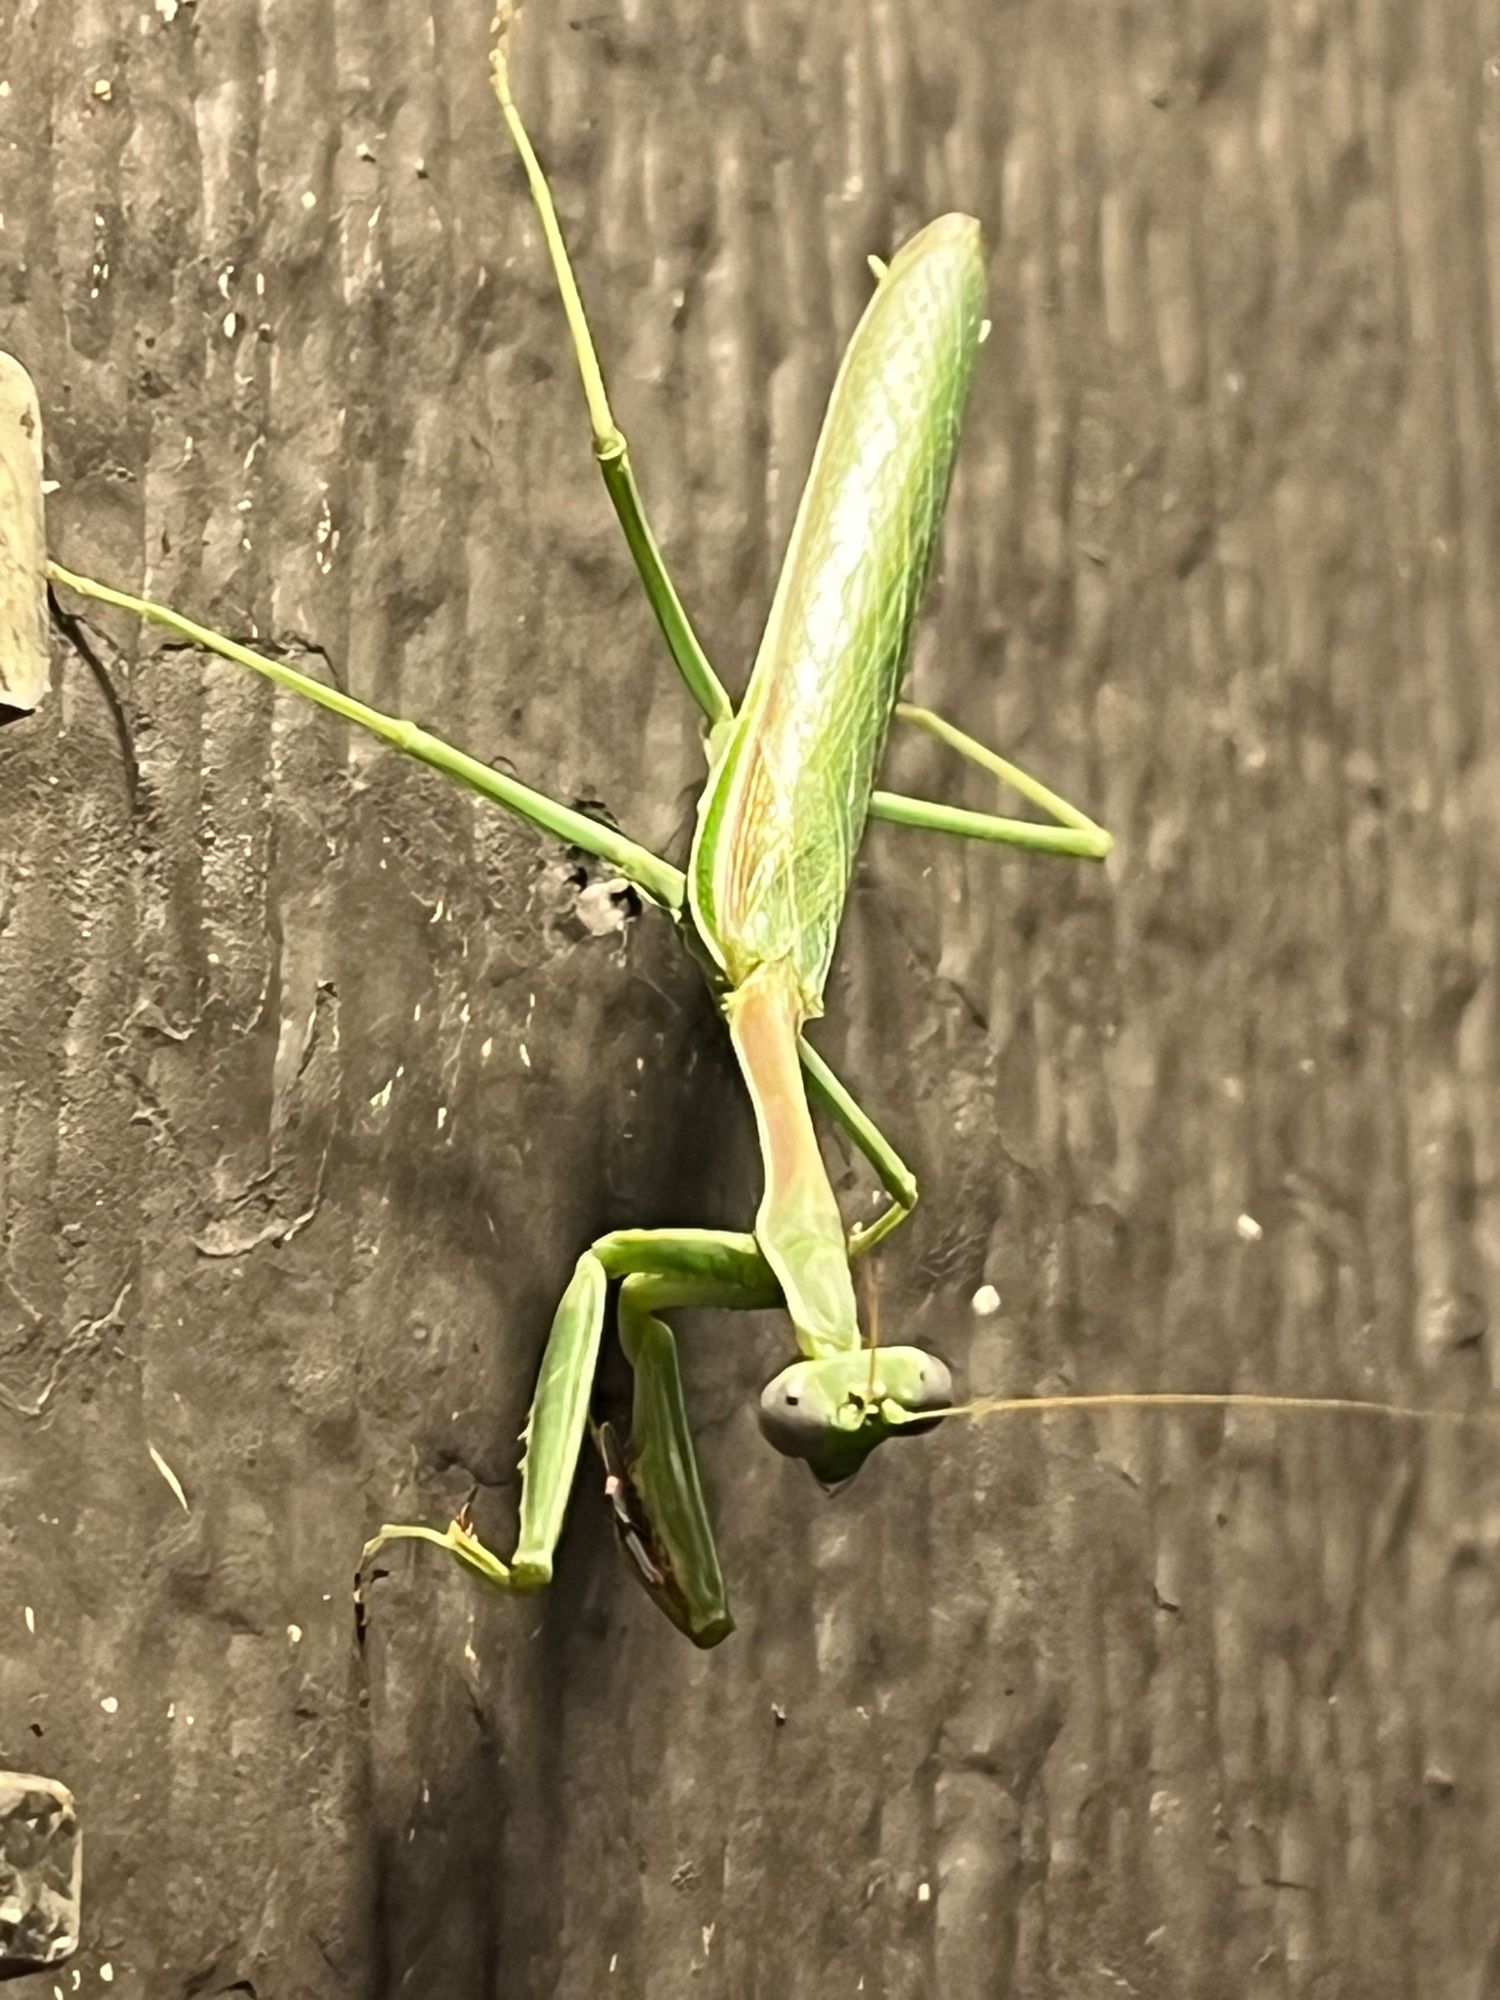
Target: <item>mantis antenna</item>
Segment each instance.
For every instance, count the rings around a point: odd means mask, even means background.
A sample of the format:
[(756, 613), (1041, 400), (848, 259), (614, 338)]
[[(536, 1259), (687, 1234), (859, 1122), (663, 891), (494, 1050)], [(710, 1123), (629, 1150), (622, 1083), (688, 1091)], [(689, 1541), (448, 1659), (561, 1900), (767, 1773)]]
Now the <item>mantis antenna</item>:
[(1022, 1397), (985, 1396), (929, 1413), (933, 1416), (979, 1417), (1087, 1409), (1124, 1408), (1182, 1409), (1186, 1408), (1255, 1409), (1266, 1411), (1377, 1416), (1395, 1420), (1440, 1423), (1466, 1427), (1500, 1428), (1500, 1411), (1469, 1412), (1440, 1408), (1426, 1408), (1362, 1398), (1276, 1395), (1247, 1392), (1101, 1392)]
[(876, 1398), (879, 1344), (879, 1291), (878, 1266), (868, 1262), (857, 1268), (857, 1283), (866, 1308), (867, 1342), (870, 1358), (866, 1400), (873, 1402)]

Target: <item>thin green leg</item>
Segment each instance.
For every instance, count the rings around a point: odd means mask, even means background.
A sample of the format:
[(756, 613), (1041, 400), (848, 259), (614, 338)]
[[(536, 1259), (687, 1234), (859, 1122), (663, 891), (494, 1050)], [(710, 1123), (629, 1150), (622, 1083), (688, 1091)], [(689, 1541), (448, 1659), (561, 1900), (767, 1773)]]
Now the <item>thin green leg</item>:
[(872, 794), (870, 816), (887, 822), (1020, 847), (1025, 850), (1102, 861), (1114, 846), (1111, 834), (1029, 774), (932, 711), (901, 702), (896, 709), (898, 718), (923, 729), (1014, 789), (1057, 822), (1051, 826), (958, 808), (883, 791)]
[(626, 437), (614, 420), (597, 353), (547, 181), (510, 91), (505, 45), (510, 21), (504, 13), (497, 17), (491, 62), (493, 86), (503, 117), (522, 160), (556, 278), (590, 414), (596, 459), (646, 592), (682, 678), (712, 727), (732, 719), (733, 706), (707, 657), (669, 575), (661, 551), (652, 532), (630, 463)]
[[(882, 791), (872, 794), (870, 816), (893, 823), (1021, 847), (1027, 850), (1102, 861), (1112, 849), (1112, 837), (1087, 816), (1017, 766), (930, 710), (901, 702), (895, 712), (900, 719), (921, 728), (1007, 784), (1054, 819), (1054, 826), (977, 812)], [(873, 1168), (891, 1197), (891, 1204), (871, 1225), (853, 1230), (848, 1243), (851, 1257), (868, 1253), (907, 1218), (919, 1197), (915, 1176), (807, 1040), (799, 1038), (799, 1049), (812, 1093), (845, 1130)]]
[(798, 1051), (812, 1097), (841, 1127), (867, 1161), (891, 1198), (889, 1207), (869, 1225), (857, 1225), (848, 1236), (848, 1252), (851, 1259), (869, 1253), (911, 1214), (920, 1195), (914, 1173), (828, 1064), (804, 1036), (798, 1036)]
[(281, 662), (239, 644), (167, 607), (79, 576), (54, 563), (47, 564), (49, 580), (83, 596), (132, 613), (218, 655), (257, 672), (279, 686), (370, 731), (385, 742), (512, 811), (553, 836), (609, 863), (652, 900), (676, 916), (685, 899), (685, 877), (666, 861), (599, 822), (507, 776), (406, 720), (385, 714)]
[(363, 1550), (366, 1563), (393, 1539), (421, 1539), (446, 1549), (475, 1574), (504, 1591), (530, 1592), (549, 1584), (588, 1418), (610, 1282), (620, 1278), (619, 1333), (636, 1382), (628, 1477), (642, 1508), (638, 1517), (650, 1542), (654, 1569), (637, 1569), (669, 1617), (701, 1645), (712, 1645), (732, 1628), (688, 1426), (672, 1336), (656, 1314), (685, 1305), (756, 1309), (779, 1305), (781, 1292), (751, 1234), (687, 1229), (613, 1232), (597, 1240), (580, 1258), (554, 1317), (526, 1430), (516, 1552), (508, 1564), (481, 1543), (462, 1514), (444, 1532), (421, 1525), (384, 1524)]

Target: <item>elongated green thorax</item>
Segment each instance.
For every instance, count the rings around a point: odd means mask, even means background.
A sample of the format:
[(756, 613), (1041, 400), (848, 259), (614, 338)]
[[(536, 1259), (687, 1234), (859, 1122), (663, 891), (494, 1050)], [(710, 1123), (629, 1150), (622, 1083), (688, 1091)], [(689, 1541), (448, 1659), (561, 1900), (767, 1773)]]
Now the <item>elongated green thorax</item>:
[(931, 223), (900, 250), (882, 276), (841, 363), (748, 689), (702, 799), (688, 885), (695, 925), (733, 987), (743, 986), (759, 966), (789, 966), (808, 1016), (817, 1013), (945, 502), (983, 311), (982, 245), (977, 221), (954, 213)]
[(780, 1284), (802, 1354), (813, 1358), (859, 1348), (858, 1317), (842, 1221), (819, 1147), (801, 1073), (797, 1045), (803, 1010), (793, 966), (784, 961), (761, 967), (726, 998), (724, 1009), (736, 1055), (754, 1108), (766, 1183), (754, 1228), (757, 1244)]

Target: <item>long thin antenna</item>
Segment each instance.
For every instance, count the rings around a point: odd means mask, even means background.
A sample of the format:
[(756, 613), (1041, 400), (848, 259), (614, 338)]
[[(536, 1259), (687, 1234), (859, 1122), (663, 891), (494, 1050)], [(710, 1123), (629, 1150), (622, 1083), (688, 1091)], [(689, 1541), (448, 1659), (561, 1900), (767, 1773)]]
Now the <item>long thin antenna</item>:
[(866, 1310), (867, 1340), (870, 1356), (870, 1363), (867, 1387), (867, 1401), (873, 1403), (875, 1398), (878, 1368), (879, 1332), (879, 1281), (877, 1264), (866, 1262), (856, 1267), (856, 1279), (859, 1289), (863, 1293)]
[(983, 1397), (928, 1413), (932, 1416), (975, 1417), (1116, 1408), (1177, 1409), (1210, 1408), (1353, 1415), (1486, 1428), (1500, 1428), (1500, 1411), (1469, 1412), (1440, 1408), (1433, 1409), (1360, 1398), (1261, 1394), (1248, 1392), (1100, 1392), (1021, 1397)]

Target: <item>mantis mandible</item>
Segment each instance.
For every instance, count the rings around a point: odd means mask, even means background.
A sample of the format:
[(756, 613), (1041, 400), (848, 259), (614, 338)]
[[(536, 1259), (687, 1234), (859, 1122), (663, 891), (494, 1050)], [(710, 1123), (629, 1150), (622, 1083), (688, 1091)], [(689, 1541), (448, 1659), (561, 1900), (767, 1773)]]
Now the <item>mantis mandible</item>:
[[(614, 1229), (584, 1250), (555, 1312), (527, 1425), (515, 1553), (505, 1562), (478, 1539), (464, 1513), (446, 1529), (388, 1524), (365, 1546), (366, 1559), (399, 1537), (432, 1541), (497, 1588), (528, 1593), (548, 1584), (584, 1437), (611, 1289), (635, 1391), (629, 1441), (596, 1429), (621, 1542), (637, 1575), (673, 1623), (701, 1647), (717, 1644), (734, 1626), (696, 1464), (674, 1339), (662, 1316), (677, 1308), (784, 1309), (798, 1353), (761, 1392), (759, 1426), (774, 1449), (805, 1462), (826, 1487), (848, 1480), (883, 1440), (926, 1431), (954, 1408), (948, 1368), (919, 1347), (867, 1345), (860, 1326), (853, 1271), (912, 1211), (918, 1192), (911, 1170), (803, 1034), (819, 1013), (855, 858), (868, 818), (1098, 863), (1111, 851), (1110, 836), (1086, 815), (943, 718), (900, 701), (901, 681), (947, 495), (970, 376), (986, 328), (981, 228), (971, 216), (950, 213), (929, 224), (875, 271), (875, 288), (841, 363), (747, 690), (736, 709), (700, 645), (655, 541), (611, 404), (549, 188), (509, 89), (505, 21), (495, 22), (492, 86), (529, 180), (586, 396), (598, 465), (672, 660), (705, 719), (708, 768), (685, 872), (586, 814), (556, 802), (408, 721), (383, 713), (164, 607), (49, 564), (52, 582), (150, 620), (341, 716), (613, 868), (670, 919), (707, 974), (754, 1113), (765, 1184), (751, 1230)], [(1051, 823), (967, 811), (878, 789), (877, 776), (893, 720), (920, 727), (1015, 790)], [(841, 1127), (881, 1181), (889, 1203), (873, 1224), (846, 1231), (815, 1133), (812, 1101)], [(1078, 1401), (1253, 1403), (1260, 1398), (1141, 1396)]]

